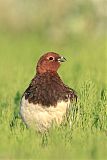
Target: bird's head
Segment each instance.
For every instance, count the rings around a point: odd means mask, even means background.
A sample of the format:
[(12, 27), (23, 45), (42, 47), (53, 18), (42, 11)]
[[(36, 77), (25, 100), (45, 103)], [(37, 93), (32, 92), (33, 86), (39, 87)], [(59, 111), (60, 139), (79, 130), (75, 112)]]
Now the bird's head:
[(59, 54), (53, 52), (49, 52), (45, 54), (39, 59), (37, 66), (36, 70), (37, 68), (37, 73), (40, 73), (41, 74), (49, 71), (53, 72), (57, 72), (57, 71), (60, 66), (61, 62), (65, 62), (66, 60), (64, 57), (59, 55)]

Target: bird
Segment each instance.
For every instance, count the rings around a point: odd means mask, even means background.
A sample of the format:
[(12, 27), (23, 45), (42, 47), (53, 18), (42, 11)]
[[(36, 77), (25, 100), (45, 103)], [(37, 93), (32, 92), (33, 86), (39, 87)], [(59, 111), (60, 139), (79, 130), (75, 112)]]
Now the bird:
[(59, 126), (64, 120), (64, 116), (66, 116), (67, 111), (69, 108), (71, 103), (75, 100), (77, 101), (77, 93), (72, 89), (66, 85), (64, 83), (61, 79), (58, 73), (58, 70), (62, 62), (65, 62), (66, 60), (64, 57), (57, 53), (53, 52), (47, 52), (41, 56), (37, 64), (36, 69), (36, 73), (34, 77), (31, 81), (28, 87), (23, 94), (21, 99), (20, 112), (23, 121), (28, 128), (32, 128), (39, 132), (45, 132), (50, 129), (53, 123), (54, 123)]

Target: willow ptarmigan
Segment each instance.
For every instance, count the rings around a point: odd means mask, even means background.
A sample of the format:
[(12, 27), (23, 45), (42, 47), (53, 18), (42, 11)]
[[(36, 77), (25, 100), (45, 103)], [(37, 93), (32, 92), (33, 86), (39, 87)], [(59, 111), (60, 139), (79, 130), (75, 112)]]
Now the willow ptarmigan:
[(24, 93), (21, 100), (21, 108), (20, 110), (21, 116), (26, 125), (35, 129), (40, 132), (45, 131), (50, 128), (53, 122), (54, 122), (59, 125), (60, 124), (61, 124), (65, 115), (67, 110), (74, 99), (77, 99), (77, 96), (74, 90), (65, 85), (59, 76), (57, 72), (57, 71), (60, 66), (61, 62), (67, 61), (66, 60), (66, 59), (58, 54), (53, 52), (49, 52), (45, 54), (39, 59), (39, 60), (37, 64), (35, 77), (33, 78), (29, 86)]

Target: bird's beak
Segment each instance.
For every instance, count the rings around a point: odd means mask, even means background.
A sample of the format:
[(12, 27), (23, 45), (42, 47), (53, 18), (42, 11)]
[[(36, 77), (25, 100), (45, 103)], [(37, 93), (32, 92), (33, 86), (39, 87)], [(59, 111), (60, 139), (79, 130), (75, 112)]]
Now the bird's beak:
[(58, 57), (58, 62), (65, 62), (66, 60), (62, 55), (59, 59)]

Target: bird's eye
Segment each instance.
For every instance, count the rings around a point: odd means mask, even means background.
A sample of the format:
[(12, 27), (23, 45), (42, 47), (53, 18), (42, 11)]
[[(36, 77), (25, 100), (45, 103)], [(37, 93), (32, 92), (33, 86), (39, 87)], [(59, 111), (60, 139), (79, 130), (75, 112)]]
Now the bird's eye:
[(49, 60), (52, 61), (54, 60), (54, 57), (49, 57)]

